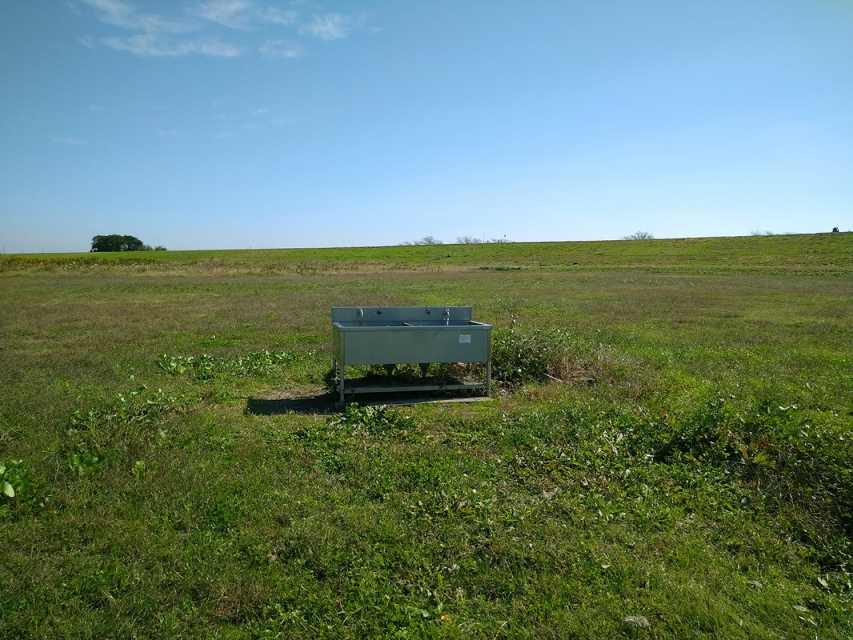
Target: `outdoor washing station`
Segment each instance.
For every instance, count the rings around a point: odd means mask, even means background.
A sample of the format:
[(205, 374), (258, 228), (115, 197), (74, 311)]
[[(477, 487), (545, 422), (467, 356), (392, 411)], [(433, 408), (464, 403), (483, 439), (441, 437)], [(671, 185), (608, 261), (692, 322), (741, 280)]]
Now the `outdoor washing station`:
[[(428, 307), (332, 307), (333, 351), (341, 405), (345, 402), (345, 394), (358, 394), (409, 391), (428, 391), (485, 389), (485, 395), (489, 395), (491, 379), (491, 325), (473, 321), (471, 306)], [(486, 381), (479, 383), (446, 382), (424, 378), (421, 383), (401, 385), (347, 383), (345, 373), (346, 366), (363, 365), (385, 365), (389, 372), (397, 364), (419, 364), (424, 375), (430, 363), (486, 363)]]

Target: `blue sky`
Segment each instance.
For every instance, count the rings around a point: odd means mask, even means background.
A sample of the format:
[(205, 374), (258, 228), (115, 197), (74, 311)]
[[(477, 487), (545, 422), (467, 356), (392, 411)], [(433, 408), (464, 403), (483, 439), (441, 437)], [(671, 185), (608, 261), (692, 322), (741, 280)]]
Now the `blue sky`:
[(270, 2), (259, 0), (13, 2), (0, 1), (0, 243), (4, 252), (88, 251), (93, 235), (120, 233), (174, 249), (391, 245), (429, 235), (450, 243), (460, 236), (528, 241), (615, 239), (640, 229), (661, 237), (747, 235), (753, 230), (808, 233), (853, 228), (853, 2), (790, 1), (390, 2)]

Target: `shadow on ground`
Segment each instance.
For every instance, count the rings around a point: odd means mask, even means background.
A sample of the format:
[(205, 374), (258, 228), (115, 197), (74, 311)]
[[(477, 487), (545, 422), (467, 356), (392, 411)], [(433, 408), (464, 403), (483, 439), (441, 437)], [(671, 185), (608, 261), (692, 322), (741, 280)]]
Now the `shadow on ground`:
[(295, 397), (268, 399), (248, 397), (246, 412), (258, 415), (276, 415), (293, 413), (304, 414), (329, 414), (334, 412), (337, 395), (326, 392), (322, 392), (314, 394)]
[[(252, 397), (247, 398), (246, 413), (257, 415), (281, 415), (285, 414), (328, 415), (341, 411), (338, 392), (330, 392), (320, 386), (306, 386), (285, 390), (273, 397), (262, 398)], [(362, 393), (357, 400), (360, 405), (412, 405), (424, 403), (458, 403), (488, 401), (490, 397), (482, 395), (482, 390), (461, 390), (451, 391), (439, 390), (427, 391), (419, 390), (419, 384), (412, 385), (380, 379), (379, 382), (373, 382), (372, 386), (388, 389), (386, 393)], [(446, 379), (419, 379), (419, 383), (437, 383), (436, 381), (447, 383)], [(352, 396), (347, 396), (348, 403), (356, 399)], [(364, 383), (364, 378), (357, 380)], [(454, 379), (450, 383), (459, 382)]]

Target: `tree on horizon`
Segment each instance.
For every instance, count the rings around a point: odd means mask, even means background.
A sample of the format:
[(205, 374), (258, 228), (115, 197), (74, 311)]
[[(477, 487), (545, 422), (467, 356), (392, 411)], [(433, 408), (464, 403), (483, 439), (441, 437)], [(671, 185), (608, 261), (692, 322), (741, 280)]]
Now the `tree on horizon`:
[(97, 235), (93, 237), (90, 252), (112, 252), (135, 251), (141, 251), (146, 249), (146, 245), (140, 240), (134, 236), (126, 235), (110, 234), (112, 235)]

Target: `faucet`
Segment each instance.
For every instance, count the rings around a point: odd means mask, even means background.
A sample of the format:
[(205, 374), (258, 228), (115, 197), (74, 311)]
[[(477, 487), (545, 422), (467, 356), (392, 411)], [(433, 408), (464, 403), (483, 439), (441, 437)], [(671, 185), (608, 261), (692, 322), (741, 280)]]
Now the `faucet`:
[(449, 325), (450, 317), (450, 311), (449, 307), (445, 307), (445, 308), (443, 312), (443, 318), (445, 322), (445, 325)]
[(359, 318), (363, 318), (364, 314), (364, 312), (362, 308), (359, 308), (357, 313), (358, 313)]

